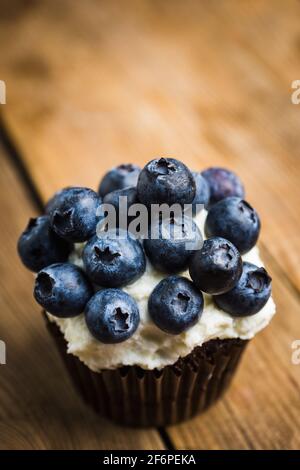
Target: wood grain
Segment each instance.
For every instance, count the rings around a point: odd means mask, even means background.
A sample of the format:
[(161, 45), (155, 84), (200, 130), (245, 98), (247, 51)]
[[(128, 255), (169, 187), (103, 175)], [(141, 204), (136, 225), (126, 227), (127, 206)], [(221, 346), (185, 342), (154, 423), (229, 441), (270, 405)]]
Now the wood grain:
[(138, 449), (163, 449), (163, 444), (156, 430), (143, 431), (133, 430), (127, 431), (97, 417), (81, 403), (70, 383), (52, 340), (45, 328), (40, 309), (32, 297), (33, 277), (21, 264), (16, 253), (16, 240), (26, 224), (29, 216), (34, 215), (34, 210), (21, 184), (0, 146), (0, 223), (1, 229), (0, 238), (1, 242), (0, 259), (0, 339), (6, 343), (7, 363), (0, 366), (0, 449)]
[(299, 294), (300, 284), (299, 236), (300, 162), (300, 106), (291, 104), (291, 81), (300, 78), (300, 4), (296, 0), (268, 1), (213, 0), (209, 2), (170, 0), (137, 0), (124, 3), (120, 1), (102, 2), (94, 0), (79, 2), (52, 0), (24, 3), (20, 0), (10, 0), (0, 19), (0, 44), (9, 44), (10, 48), (2, 47), (0, 57), (1, 78), (7, 82), (7, 104), (3, 109), (3, 118), (44, 201), (58, 188), (72, 184), (96, 187), (104, 171), (113, 165), (128, 161), (142, 164), (158, 154), (177, 156), (196, 170), (212, 165), (223, 165), (234, 169), (245, 182), (248, 200), (259, 210), (263, 224), (261, 240), (268, 267), (274, 276), (274, 288), (279, 314), (272, 325), (250, 345), (238, 377), (226, 398), (202, 417), (168, 430), (177, 448), (299, 448), (299, 369), (290, 362), (292, 340), (300, 338)]

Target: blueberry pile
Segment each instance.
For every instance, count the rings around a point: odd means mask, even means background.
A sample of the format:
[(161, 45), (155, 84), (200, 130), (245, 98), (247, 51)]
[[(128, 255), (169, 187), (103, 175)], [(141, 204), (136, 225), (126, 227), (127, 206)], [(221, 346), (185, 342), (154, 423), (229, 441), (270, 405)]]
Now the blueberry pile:
[[(192, 327), (200, 318), (204, 306), (203, 292), (213, 296), (216, 306), (233, 316), (246, 316), (255, 314), (265, 305), (271, 293), (271, 279), (265, 269), (243, 261), (241, 255), (246, 253), (256, 244), (260, 230), (260, 220), (257, 212), (244, 199), (244, 186), (232, 171), (220, 168), (210, 168), (202, 172), (192, 172), (181, 162), (172, 158), (158, 158), (151, 161), (142, 169), (132, 164), (124, 164), (110, 170), (101, 180), (98, 192), (82, 187), (67, 187), (58, 192), (50, 199), (45, 208), (45, 215), (30, 220), (18, 243), (19, 256), (26, 267), (37, 273), (34, 288), (34, 297), (40, 305), (53, 315), (64, 318), (76, 316), (84, 312), (87, 327), (94, 337), (104, 343), (116, 343), (124, 341), (133, 335), (138, 327), (140, 319), (138, 305), (122, 288), (142, 276), (146, 268), (146, 258), (159, 271), (166, 273), (166, 277), (158, 283), (149, 297), (148, 306), (149, 316), (157, 327), (169, 334), (177, 335)], [(187, 204), (191, 204), (190, 220), (191, 234), (185, 226), (171, 215), (167, 220), (157, 220), (149, 227), (148, 236), (144, 240), (117, 226), (116, 231), (97, 228), (102, 216), (100, 210), (103, 204), (113, 204), (119, 217), (119, 196), (128, 196), (128, 207), (141, 202), (151, 211), (151, 204), (178, 204), (182, 207)], [(192, 218), (204, 206), (208, 211), (204, 228), (207, 239), (203, 243), (202, 234)], [(83, 270), (68, 260), (74, 247), (74, 243), (84, 243), (82, 254)], [(191, 280), (179, 275), (188, 268)], [(163, 236), (166, 224), (171, 235), (168, 239)], [(151, 238), (152, 229), (159, 235), (155, 238)], [(175, 235), (179, 231), (182, 236), (178, 239)], [(187, 243), (193, 241), (193, 247)]]

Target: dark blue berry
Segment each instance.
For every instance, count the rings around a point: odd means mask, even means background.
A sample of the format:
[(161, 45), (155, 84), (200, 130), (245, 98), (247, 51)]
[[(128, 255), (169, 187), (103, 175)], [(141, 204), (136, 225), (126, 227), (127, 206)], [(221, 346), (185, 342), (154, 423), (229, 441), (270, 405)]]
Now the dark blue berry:
[[(129, 187), (122, 189), (113, 191), (105, 195), (103, 199), (103, 204), (110, 204), (115, 207), (116, 213), (116, 227), (120, 227), (120, 222), (123, 229), (127, 229), (128, 225), (135, 218), (128, 216), (128, 211), (130, 207), (134, 204), (138, 203), (136, 187)], [(120, 206), (122, 210), (122, 204), (120, 198), (127, 198), (127, 214), (125, 210), (120, 211)], [(122, 217), (124, 220), (125, 224), (122, 223)]]
[(264, 268), (260, 268), (248, 262), (244, 262), (242, 276), (234, 288), (228, 292), (214, 297), (214, 300), (217, 306), (231, 315), (236, 317), (249, 316), (255, 314), (261, 310), (267, 302), (271, 294), (271, 278)]
[(68, 192), (72, 190), (72, 187), (66, 187), (56, 192), (48, 201), (45, 207), (45, 212), (46, 214), (50, 214), (65, 197), (68, 193)]
[[(195, 195), (192, 205), (193, 203), (193, 216), (197, 213), (202, 209), (201, 205), (207, 208), (209, 202), (210, 196), (210, 189), (208, 184), (205, 178), (198, 172), (194, 172), (193, 175), (195, 181), (196, 189)], [(200, 208), (196, 206), (200, 204)]]
[(142, 275), (145, 271), (146, 263), (144, 252), (141, 243), (126, 231), (120, 229), (117, 233), (112, 229), (107, 231), (99, 232), (97, 236), (93, 237), (86, 245), (83, 252), (83, 258), (85, 269), (90, 279), (97, 285), (111, 287), (119, 287), (125, 285), (134, 281)]
[[(177, 273), (186, 269), (193, 254), (201, 247), (203, 242), (201, 232), (195, 223), (191, 219), (186, 218), (179, 220), (172, 218), (153, 224), (149, 232), (149, 238), (144, 240), (144, 247), (146, 253), (154, 267), (160, 271), (172, 274)], [(158, 235), (160, 238), (150, 238), (154, 235)]]
[(221, 294), (230, 290), (236, 285), (242, 273), (242, 259), (236, 247), (229, 241), (219, 237), (216, 237), (205, 240), (202, 249), (194, 253), (191, 259), (189, 269), (190, 275), (196, 286), (201, 290), (209, 294)]
[(175, 203), (184, 204), (192, 203), (195, 195), (195, 182), (192, 174), (188, 168), (181, 162), (172, 158), (159, 158), (151, 161), (143, 168), (139, 176), (137, 187), (139, 201), (144, 204), (149, 206), (152, 204), (160, 204), (165, 203), (170, 205)]
[(217, 202), (227, 197), (235, 196), (237, 197), (244, 198), (245, 194), (244, 187), (241, 181), (237, 175), (233, 172), (229, 170), (222, 168), (216, 167), (212, 167), (202, 172), (202, 176), (205, 178), (209, 185), (210, 191), (210, 197), (209, 206), (211, 206)]
[(96, 226), (100, 219), (97, 211), (100, 207), (101, 201), (100, 197), (91, 189), (79, 187), (74, 187), (64, 191), (55, 205), (50, 214), (50, 222), (53, 229), (60, 237), (72, 242), (82, 242), (87, 240), (93, 236), (96, 232)]
[(49, 217), (45, 215), (37, 218), (31, 218), (25, 230), (21, 235), (18, 241), (18, 253), (24, 265), (29, 269), (36, 272), (49, 265), (58, 262), (63, 262), (67, 260), (72, 247), (69, 243), (62, 239), (50, 228)]
[(119, 289), (105, 289), (98, 292), (91, 298), (86, 307), (85, 312), (85, 317), (87, 326), (92, 335), (101, 342), (110, 344), (123, 342), (133, 335), (139, 324), (140, 319), (138, 306), (133, 298), (123, 291)]
[(162, 280), (155, 288), (149, 297), (148, 308), (150, 316), (155, 324), (163, 331), (170, 334), (179, 334), (196, 324), (202, 313), (204, 303), (202, 294), (191, 281), (186, 278), (177, 276), (171, 276)]
[(131, 186), (136, 186), (139, 174), (141, 170), (139, 166), (132, 164), (122, 164), (112, 169), (106, 173), (100, 183), (99, 188), (99, 193), (101, 197), (103, 197), (110, 192), (121, 189)]
[(83, 312), (86, 304), (93, 294), (93, 289), (84, 272), (78, 267), (69, 263), (57, 263), (42, 269), (37, 275), (34, 290), (34, 296), (38, 303), (46, 310), (55, 316), (63, 318), (76, 316)]
[(257, 242), (260, 230), (260, 220), (256, 211), (245, 201), (237, 197), (230, 197), (222, 200), (212, 206), (208, 213), (205, 224), (205, 232), (207, 237), (213, 237), (217, 236), (222, 237), (232, 242), (242, 254), (248, 252)]

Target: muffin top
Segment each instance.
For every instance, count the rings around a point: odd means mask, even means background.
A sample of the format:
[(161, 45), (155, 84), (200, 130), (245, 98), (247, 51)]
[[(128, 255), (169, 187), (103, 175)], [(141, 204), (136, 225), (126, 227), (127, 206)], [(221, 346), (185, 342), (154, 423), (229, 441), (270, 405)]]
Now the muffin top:
[(91, 370), (111, 369), (126, 365), (137, 365), (146, 369), (162, 368), (189, 354), (194, 348), (212, 339), (242, 338), (249, 339), (268, 324), (276, 310), (271, 295), (271, 279), (262, 264), (256, 245), (260, 231), (260, 219), (254, 208), (244, 200), (244, 187), (237, 175), (228, 170), (214, 167), (201, 172), (193, 172), (183, 163), (173, 158), (158, 158), (149, 162), (143, 169), (131, 164), (121, 165), (109, 171), (100, 182), (98, 193), (88, 188), (68, 187), (56, 193), (46, 206), (45, 215), (31, 220), (18, 241), (18, 251), (25, 266), (37, 273), (34, 290), (35, 299), (47, 312), (48, 318), (59, 326), (68, 344), (68, 352), (77, 355)]

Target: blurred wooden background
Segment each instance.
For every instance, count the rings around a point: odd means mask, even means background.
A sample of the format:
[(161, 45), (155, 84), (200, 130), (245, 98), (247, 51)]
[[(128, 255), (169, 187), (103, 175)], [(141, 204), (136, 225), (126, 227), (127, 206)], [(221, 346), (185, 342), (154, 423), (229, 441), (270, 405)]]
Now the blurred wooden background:
[[(292, 342), (300, 337), (300, 263), (299, 254), (300, 210), (300, 106), (291, 103), (291, 82), (300, 78), (300, 3), (295, 0), (217, 0), (207, 1), (185, 0), (88, 1), (54, 0), (0, 0), (0, 79), (7, 83), (7, 105), (1, 105), (0, 196), (1, 249), (0, 254), (0, 338), (7, 344), (7, 365), (0, 367), (0, 448), (45, 449), (127, 448), (258, 449), (300, 449), (300, 365), (291, 364)], [(224, 165), (236, 171), (245, 182), (248, 199), (260, 213), (263, 225), (260, 243), (265, 261), (274, 279), (274, 294), (278, 307), (278, 314), (272, 324), (251, 343), (232, 387), (223, 400), (203, 415), (189, 422), (162, 430), (124, 430), (100, 419), (79, 402), (44, 327), (39, 309), (32, 299), (32, 275), (21, 266), (15, 252), (16, 240), (30, 215), (38, 213), (41, 206), (54, 191), (66, 185), (86, 185), (95, 188), (104, 171), (121, 162), (144, 163), (157, 155), (176, 156), (196, 170), (212, 165)]]

